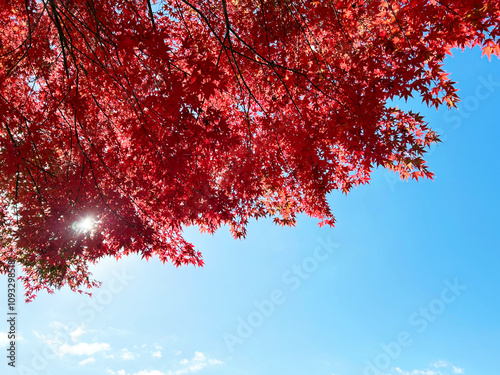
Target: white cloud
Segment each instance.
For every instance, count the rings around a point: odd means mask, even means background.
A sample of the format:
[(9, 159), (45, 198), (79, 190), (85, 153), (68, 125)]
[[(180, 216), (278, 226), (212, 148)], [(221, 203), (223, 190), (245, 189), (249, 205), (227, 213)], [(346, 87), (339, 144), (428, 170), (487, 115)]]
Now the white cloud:
[[(142, 370), (131, 375), (179, 375), (191, 373), (196, 372), (208, 366), (213, 365), (219, 365), (225, 363), (220, 360), (209, 358), (202, 352), (195, 352), (194, 358), (188, 359), (184, 359), (179, 362), (183, 367), (175, 371), (171, 371), (165, 372), (158, 370)], [(130, 375), (123, 370), (114, 371), (108, 368), (106, 370), (106, 374), (111, 375)], [(157, 350), (162, 348), (160, 346), (156, 345)], [(161, 356), (160, 349), (159, 351)]]
[(92, 357), (90, 357), (88, 358), (78, 362), (78, 364), (83, 366), (84, 365), (86, 364), (95, 362), (95, 359)]
[(438, 368), (448, 367), (451, 364), (447, 361), (443, 360), (438, 360), (432, 364), (433, 367)]
[(58, 332), (57, 331), (55, 335), (47, 335), (41, 334), (36, 331), (33, 331), (34, 335), (43, 343), (47, 345), (53, 349), (55, 351), (57, 351), (57, 347), (63, 343), (66, 342), (65, 338)]
[(70, 332), (70, 336), (72, 341), (77, 341), (79, 337), (85, 333), (87, 332), (83, 329), (83, 326), (79, 326), (74, 330)]
[(129, 334), (130, 334), (130, 332), (126, 330), (122, 329), (115, 328), (110, 326), (108, 330), (113, 332), (121, 336), (125, 336)]
[(4, 347), (8, 345), (10, 341), (6, 332), (0, 332), (0, 346), (3, 347)]
[(127, 349), (122, 349), (120, 357), (125, 360), (132, 360), (136, 359), (135, 355)]
[[(158, 370), (142, 370), (140, 371), (133, 374), (134, 375), (167, 375), (163, 372)], [(114, 371), (108, 368), (107, 370), (106, 368), (106, 373), (109, 375), (129, 375), (122, 369), (123, 370)]]
[[(53, 334), (46, 335), (33, 331), (34, 335), (43, 343), (47, 345), (56, 353), (61, 357), (65, 355), (82, 356), (87, 356), (89, 357), (97, 353), (102, 353), (104, 356), (110, 349), (110, 345), (106, 343), (72, 343), (78, 341), (79, 337), (88, 332), (82, 325), (71, 330), (64, 324), (54, 320), (49, 326), (54, 330)], [(83, 364), (89, 363), (82, 360)]]
[(110, 350), (110, 345), (106, 343), (81, 343), (73, 345), (64, 344), (59, 347), (58, 351), (61, 356), (66, 354), (73, 355), (85, 355), (89, 356), (99, 352), (104, 352)]
[(50, 327), (56, 330), (67, 330), (68, 328), (67, 326), (62, 323), (57, 321), (54, 321), (50, 323)]
[(163, 357), (162, 356), (162, 352), (159, 350), (151, 353), (152, 355), (152, 357), (159, 358)]
[(16, 339), (14, 340), (9, 339), (8, 337), (8, 333), (6, 332), (0, 332), (0, 347), (5, 347), (10, 344), (10, 341), (15, 341), (17, 342), (23, 340), (23, 338), (21, 334), (20, 333), (16, 333)]
[(214, 359), (208, 358), (204, 353), (200, 352), (196, 352), (193, 358), (189, 360), (188, 359), (184, 359), (179, 362), (184, 367), (178, 370), (174, 371), (169, 371), (167, 375), (180, 375), (193, 372), (196, 372), (210, 365), (220, 365), (225, 363), (221, 361)]
[(81, 336), (89, 332), (85, 328), (83, 324), (75, 328), (75, 325), (66, 325), (57, 321), (52, 321), (49, 326), (53, 329), (53, 332), (49, 334), (42, 334), (33, 330), (33, 333), (40, 342), (48, 346), (57, 354), (61, 357), (66, 355), (83, 356), (91, 356), (96, 353), (100, 352), (104, 354), (105, 352), (110, 350), (110, 345), (106, 343), (74, 343), (80, 340)]
[(127, 375), (125, 371), (125, 370), (122, 369), (117, 371), (116, 372), (108, 368), (106, 370), (106, 374), (111, 375)]
[(441, 375), (441, 373), (439, 371), (437, 372), (433, 370), (425, 369), (427, 370), (410, 370), (412, 371), (403, 370), (399, 367), (394, 370), (400, 375)]
[(385, 375), (460, 375), (465, 373), (463, 369), (455, 366), (449, 362), (444, 360), (439, 360), (431, 364), (432, 369), (428, 368), (424, 369), (404, 370), (398, 367), (393, 369), (394, 370), (389, 373)]

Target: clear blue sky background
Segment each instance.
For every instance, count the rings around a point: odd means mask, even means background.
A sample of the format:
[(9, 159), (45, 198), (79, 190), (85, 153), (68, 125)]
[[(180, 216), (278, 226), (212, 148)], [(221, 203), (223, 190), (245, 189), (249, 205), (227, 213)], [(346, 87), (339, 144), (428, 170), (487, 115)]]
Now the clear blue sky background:
[(17, 370), (7, 367), (6, 276), (0, 277), (0, 301), (5, 312), (0, 324), (1, 374), (38, 374), (175, 375), (196, 373), (200, 375), (286, 374), (291, 375), (497, 375), (500, 367), (500, 294), (499, 173), (500, 64), (498, 58), (480, 58), (480, 50), (469, 51), (446, 60), (445, 67), (457, 83), (463, 101), (455, 111), (428, 109), (417, 103), (401, 105), (421, 112), (445, 142), (431, 150), (427, 160), (436, 177), (434, 181), (402, 182), (385, 170), (375, 171), (371, 184), (355, 189), (347, 197), (335, 192), (329, 199), (338, 222), (336, 228), (318, 228), (315, 220), (300, 216), (295, 228), (275, 227), (269, 219), (250, 223), (246, 240), (236, 242), (224, 228), (211, 238), (191, 228), (185, 234), (204, 254), (205, 268), (175, 268), (151, 259), (148, 263), (134, 256), (118, 261), (107, 259), (94, 269), (94, 275), (104, 283), (91, 299), (64, 289), (51, 296), (43, 293), (29, 305), (18, 295), (18, 330), (23, 338), (18, 343)]

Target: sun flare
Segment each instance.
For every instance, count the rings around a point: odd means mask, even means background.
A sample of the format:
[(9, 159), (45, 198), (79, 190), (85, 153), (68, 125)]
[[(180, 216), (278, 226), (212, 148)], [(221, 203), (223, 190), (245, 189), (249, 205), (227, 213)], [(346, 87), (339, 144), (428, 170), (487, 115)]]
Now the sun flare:
[(95, 225), (95, 220), (91, 217), (87, 217), (77, 222), (73, 223), (73, 229), (78, 232), (82, 233), (86, 233), (90, 232), (94, 229)]

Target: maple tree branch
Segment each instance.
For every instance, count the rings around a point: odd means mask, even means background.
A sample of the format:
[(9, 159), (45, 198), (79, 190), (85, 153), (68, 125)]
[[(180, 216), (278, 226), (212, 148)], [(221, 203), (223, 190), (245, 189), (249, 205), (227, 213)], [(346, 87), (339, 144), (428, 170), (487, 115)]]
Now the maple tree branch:
[(15, 52), (17, 50), (22, 48), (29, 40), (29, 44), (21, 57), (17, 60), (15, 64), (7, 70), (7, 76), (11, 75), (10, 74), (17, 66), (26, 56), (31, 46), (32, 34), (38, 25), (46, 9), (44, 8), (40, 14), (32, 28), (31, 27), (28, 5), (28, 0), (26, 0), (25, 4), (27, 17), (28, 21), (28, 37), (23, 40), (21, 44), (20, 44), (15, 48), (5, 53), (0, 55), (0, 57), (4, 57)]
[[(56, 4), (55, 4), (54, 0), (48, 0), (52, 13), (51, 18), (58, 31), (61, 47), (66, 75), (69, 79), (69, 71), (66, 54), (67, 42), (60, 22)], [(43, 1), (44, 5), (46, 5), (44, 0)]]
[[(93, 17), (96, 28), (96, 31), (94, 32), (89, 25), (86, 25), (82, 20), (78, 19), (82, 24), (88, 27), (89, 31), (96, 36), (100, 43), (103, 48), (104, 46), (103, 41), (111, 45), (115, 48), (117, 48), (116, 44), (113, 40), (113, 33), (99, 18), (97, 14), (96, 10), (94, 6), (94, 0), (88, 0), (87, 3), (89, 10)], [(98, 30), (102, 29), (107, 37), (107, 40), (102, 39)], [(71, 13), (69, 9), (67, 10)], [(102, 49), (105, 50), (105, 48)]]
[(355, 49), (354, 48), (354, 47), (352, 39), (349, 37), (342, 24), (337, 10), (332, 0), (329, 0), (330, 4), (331, 5), (333, 10), (338, 24), (344, 36), (351, 46), (351, 48)]
[[(238, 74), (232, 69), (238, 81), (241, 91), (243, 91), (239, 82), (239, 77), (240, 77), (248, 91), (251, 95), (250, 89), (246, 83), (240, 69), (235, 57), (230, 32), (231, 34), (231, 29), (228, 15), (227, 10), (226, 0), (222, 0), (223, 7), (224, 19), (226, 27), (225, 40), (228, 39), (229, 49), (235, 66), (238, 72)], [(231, 60), (228, 55), (228, 59), (232, 65)], [(257, 103), (259, 102), (255, 99)]]
[[(135, 229), (135, 226), (123, 218), (118, 212), (111, 208), (104, 196), (97, 179), (95, 173), (92, 161), (84, 149), (79, 139), (76, 123), (83, 129), (81, 122), (77, 118), (77, 114), (76, 109), (72, 106), (74, 112), (75, 128), (74, 126), (75, 132), (75, 136), (79, 147), (86, 160), (88, 161), (93, 180), (96, 187), (101, 200), (108, 209), (131, 228)], [(92, 146), (92, 142), (89, 144)]]
[(32, 40), (32, 34), (31, 23), (29, 7), (29, 0), (25, 0), (25, 6), (27, 18), (28, 31), (29, 45), (30, 46), (31, 46)]
[(6, 129), (10, 139), (16, 149), (17, 149), (18, 146), (16, 141), (13, 136), (9, 126), (8, 126), (7, 122), (4, 122), (4, 125)]
[[(254, 96), (246, 82), (241, 72), (238, 64), (234, 55), (236, 53), (232, 47), (231, 39), (229, 34), (231, 30), (229, 23), (229, 19), (227, 14), (226, 1), (222, 0), (224, 11), (226, 27), (226, 31), (224, 41), (222, 41), (213, 28), (210, 23), (206, 16), (197, 8), (192, 4), (186, 0), (180, 0), (184, 3), (193, 9), (205, 22), (219, 42), (224, 49), (227, 55), (227, 51), (228, 47), (225, 46), (225, 41), (228, 40), (229, 46), (229, 50), (231, 51), (232, 59), (228, 56), (227, 56), (231, 66), (234, 74), (240, 87), (242, 91), (241, 84), (239, 80), (240, 77), (247, 90), (252, 97), (262, 110), (264, 111), (264, 109), (255, 96)], [(237, 72), (235, 71), (231, 60), (233, 61), (236, 68)]]
[(394, 17), (399, 28), (401, 33), (405, 39), (411, 51), (412, 47), (412, 46), (402, 27), (396, 14), (392, 6), (389, 1), (391, 0), (385, 0), (385, 1)]
[[(241, 38), (231, 27), (227, 15), (227, 9), (225, 15), (226, 30), (225, 37), (229, 39), (230, 48), (235, 64), (238, 67), (234, 55), (235, 53), (243, 57), (261, 64), (263, 62), (273, 70), (276, 74), (284, 86), (298, 113), (302, 116), (290, 92), (275, 68), (278, 67), (302, 76), (306, 78), (317, 90), (326, 95), (324, 91), (311, 81), (308, 75), (289, 67), (278, 64), (273, 61), (269, 61)], [(253, 53), (263, 61), (256, 60), (238, 51), (235, 51), (230, 40), (230, 35), (227, 31), (228, 30)], [(208, 21), (197, 8), (188, 3), (190, 5), (200, 14), (216, 36), (217, 36), (210, 25)], [(319, 62), (315, 56), (314, 51), (306, 36), (305, 38), (310, 48), (317, 63), (318, 67), (320, 67)], [(295, 22), (300, 26), (305, 36), (305, 32), (298, 21)], [(336, 98), (332, 97), (332, 99), (342, 105)], [(287, 6), (288, 11), (293, 15), (290, 8)], [(238, 68), (239, 75), (243, 78)], [(264, 110), (260, 104), (259, 105), (263, 111)], [(223, 2), (225, 5), (225, 0)]]
[(43, 205), (42, 200), (44, 200), (43, 195), (40, 189), (31, 172), (27, 165), (24, 166), (28, 173), (35, 187), (37, 194), (37, 198), (39, 202), (39, 207), (43, 217), (45, 218), (46, 217), (45, 212), (43, 209)]
[[(106, 34), (108, 40), (103, 39), (100, 35), (99, 30), (99, 26), (103, 26), (105, 32), (108, 31), (111, 33), (103, 23), (98, 18), (93, 5), (89, 0), (87, 4), (96, 24), (96, 32), (87, 24), (74, 14), (71, 11), (68, 7), (64, 5), (67, 13), (73, 17), (73, 19), (64, 12), (61, 13), (79, 34), (94, 57), (92, 58), (83, 51), (76, 47), (74, 43), (72, 43), (72, 49), (74, 49), (83, 56), (87, 58), (91, 62), (99, 66), (105, 71), (108, 69), (107, 65), (99, 60), (95, 49), (88, 40), (85, 34), (73, 21), (74, 18), (78, 22), (96, 38), (101, 49), (106, 57), (108, 57), (108, 62), (113, 68), (113, 60), (110, 56), (108, 47), (106, 49), (105, 42), (117, 49), (117, 45), (113, 40), (110, 34)], [(72, 51), (71, 52), (76, 69), (78, 69), (77, 59), (76, 58)], [(67, 34), (70, 35), (69, 29)]]
[(447, 4), (443, 4), (442, 1), (437, 0), (437, 3), (448, 10), (455, 14), (457, 16), (458, 16), (463, 19), (464, 18), (460, 15), (452, 8), (448, 5)]
[[(319, 62), (316, 56), (315, 51), (309, 40), (308, 36), (305, 29), (296, 17), (294, 13), (290, 7), (287, 0), (283, 0), (289, 13), (294, 18), (295, 22), (302, 32), (304, 39), (306, 42), (319, 69), (321, 69), (320, 63)], [(310, 29), (304, 16), (301, 12), (297, 10), (296, 6), (295, 6), (292, 1), (291, 5), (299, 15), (308, 31), (312, 36), (316, 43), (316, 45), (320, 45), (316, 39)]]
[(155, 19), (154, 21), (154, 16), (151, 3), (150, 0), (147, 0), (148, 9), (152, 24), (153, 28), (156, 32)]

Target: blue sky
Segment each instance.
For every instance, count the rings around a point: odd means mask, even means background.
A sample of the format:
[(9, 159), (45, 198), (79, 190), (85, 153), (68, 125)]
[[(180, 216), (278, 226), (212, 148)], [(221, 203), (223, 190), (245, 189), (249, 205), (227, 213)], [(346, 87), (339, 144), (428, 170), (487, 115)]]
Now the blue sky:
[[(457, 83), (462, 101), (457, 111), (427, 109), (417, 102), (400, 106), (420, 111), (444, 142), (431, 150), (427, 160), (436, 180), (400, 182), (394, 174), (383, 170), (375, 171), (370, 185), (359, 187), (346, 196), (334, 192), (329, 199), (337, 220), (336, 228), (318, 228), (314, 220), (301, 215), (295, 228), (278, 228), (269, 219), (250, 223), (246, 240), (235, 241), (224, 228), (213, 236), (199, 234), (195, 228), (189, 228), (185, 235), (204, 253), (205, 268), (176, 268), (151, 259), (149, 263), (134, 256), (118, 261), (107, 259), (94, 268), (94, 276), (104, 282), (92, 299), (63, 289), (54, 295), (40, 294), (34, 302), (26, 305), (18, 295), (18, 342), (16, 371), (7, 366), (6, 317), (0, 325), (1, 374), (34, 374), (173, 375), (189, 374), (208, 375), (282, 374), (293, 375), (497, 375), (500, 364), (500, 321), (498, 317), (500, 289), (499, 174), (500, 62), (495, 56), (490, 63), (477, 49), (447, 59), (445, 67)], [(0, 276), (0, 299), (7, 307), (7, 278)]]

